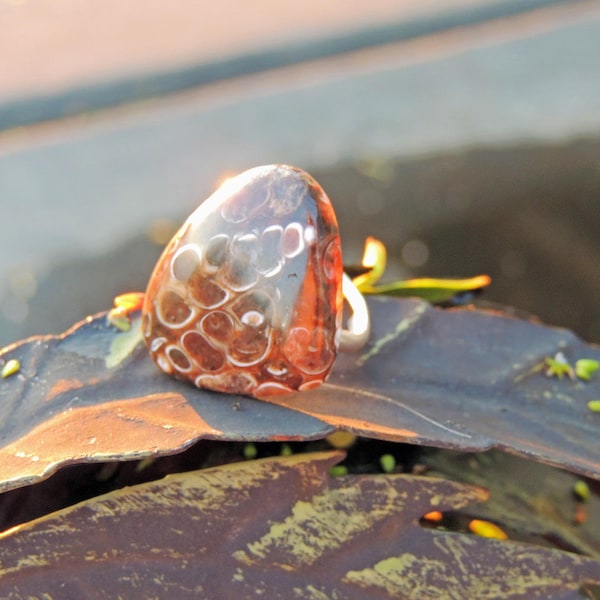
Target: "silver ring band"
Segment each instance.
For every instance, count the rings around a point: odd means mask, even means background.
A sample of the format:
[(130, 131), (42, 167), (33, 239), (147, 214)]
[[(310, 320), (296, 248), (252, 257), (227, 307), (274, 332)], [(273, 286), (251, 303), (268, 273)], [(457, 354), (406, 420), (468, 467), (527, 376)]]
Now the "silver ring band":
[(370, 320), (368, 308), (364, 297), (356, 287), (348, 275), (343, 272), (342, 288), (343, 294), (351, 309), (352, 313), (347, 322), (347, 329), (340, 330), (340, 336), (339, 351), (353, 352), (360, 350), (368, 341), (370, 334)]

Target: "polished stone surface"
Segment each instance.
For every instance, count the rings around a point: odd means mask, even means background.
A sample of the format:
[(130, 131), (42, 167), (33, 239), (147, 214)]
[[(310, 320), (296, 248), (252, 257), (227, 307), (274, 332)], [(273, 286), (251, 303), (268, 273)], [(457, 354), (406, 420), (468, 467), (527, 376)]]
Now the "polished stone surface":
[(227, 181), (190, 216), (166, 247), (150, 279), (143, 309), (144, 337), (151, 356), (161, 370), (203, 388), (260, 397), (314, 388), (326, 378), (335, 360), (342, 314), (342, 256), (336, 217), (330, 200), (316, 181), (303, 170), (282, 165), (270, 165), (249, 170)]

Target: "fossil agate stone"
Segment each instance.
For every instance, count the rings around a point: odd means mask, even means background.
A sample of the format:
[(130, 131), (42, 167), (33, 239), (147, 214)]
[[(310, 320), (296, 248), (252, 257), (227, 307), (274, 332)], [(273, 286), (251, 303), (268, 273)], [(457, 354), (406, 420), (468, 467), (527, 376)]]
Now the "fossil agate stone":
[(149, 283), (143, 308), (144, 337), (152, 358), (161, 370), (203, 388), (260, 397), (316, 387), (327, 377), (336, 356), (342, 313), (342, 265), (340, 239), (334, 211), (329, 199), (317, 182), (301, 169), (283, 165), (269, 165), (249, 170), (228, 181), (202, 204), (186, 221), (167, 246), (156, 266)]

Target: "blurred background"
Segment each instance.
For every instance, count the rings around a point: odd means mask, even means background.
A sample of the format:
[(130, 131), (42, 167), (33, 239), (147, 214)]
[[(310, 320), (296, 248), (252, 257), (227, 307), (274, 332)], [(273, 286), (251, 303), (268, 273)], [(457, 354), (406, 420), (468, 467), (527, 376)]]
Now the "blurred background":
[(144, 289), (154, 263), (171, 234), (224, 177), (253, 166), (275, 162), (295, 164), (314, 174), (333, 200), (340, 224), (346, 263), (359, 263), (365, 236), (374, 235), (384, 241), (390, 254), (390, 276), (469, 276), (485, 272), (494, 278), (485, 300), (513, 305), (552, 324), (569, 327), (588, 341), (600, 341), (600, 51), (600, 2), (596, 0), (327, 0), (230, 2), (110, 0), (0, 0), (0, 346), (34, 333), (58, 333), (88, 314), (109, 308), (116, 293)]

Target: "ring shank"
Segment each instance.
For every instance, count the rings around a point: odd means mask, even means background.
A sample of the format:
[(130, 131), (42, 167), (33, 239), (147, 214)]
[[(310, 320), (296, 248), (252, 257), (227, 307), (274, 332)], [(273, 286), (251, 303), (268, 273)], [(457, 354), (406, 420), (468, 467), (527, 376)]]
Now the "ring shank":
[(368, 308), (364, 297), (352, 282), (349, 276), (343, 272), (342, 288), (343, 294), (351, 309), (352, 313), (347, 322), (347, 329), (340, 330), (340, 336), (339, 351), (353, 352), (360, 350), (368, 341), (370, 334), (370, 320)]

